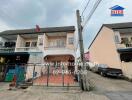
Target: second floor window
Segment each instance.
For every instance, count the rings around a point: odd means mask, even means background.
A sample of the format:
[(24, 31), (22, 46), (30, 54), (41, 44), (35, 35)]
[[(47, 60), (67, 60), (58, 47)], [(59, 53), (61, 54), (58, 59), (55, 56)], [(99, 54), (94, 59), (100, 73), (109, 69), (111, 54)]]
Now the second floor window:
[(31, 47), (36, 47), (37, 46), (37, 42), (32, 42), (31, 45)]
[(25, 45), (25, 47), (30, 47), (30, 42), (26, 42)]
[(115, 35), (115, 41), (116, 43), (120, 43), (119, 36), (117, 35)]
[(57, 40), (53, 40), (49, 42), (49, 46), (52, 47), (65, 47), (65, 40), (63, 39), (55, 39)]
[(68, 43), (70, 44), (74, 44), (74, 39), (75, 38), (71, 37), (69, 38), (68, 39)]

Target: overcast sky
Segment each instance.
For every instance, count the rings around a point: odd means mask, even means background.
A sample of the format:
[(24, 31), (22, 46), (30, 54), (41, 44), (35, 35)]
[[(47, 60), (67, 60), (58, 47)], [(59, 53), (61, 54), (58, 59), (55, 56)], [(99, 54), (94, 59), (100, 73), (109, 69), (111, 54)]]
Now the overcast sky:
[[(37, 24), (41, 27), (59, 26), (76, 25), (76, 17), (75, 10), (79, 8), (80, 10), (84, 8), (84, 6), (88, 0), (4, 0), (0, 0), (0, 31), (2, 31), (10, 29), (14, 29), (31, 28), (35, 27), (36, 23)], [(103, 0), (90, 20), (84, 30), (84, 32), (83, 34), (85, 38), (84, 37), (85, 51), (86, 51), (89, 45), (96, 34), (103, 23), (107, 23), (126, 22), (132, 22), (132, 11), (131, 13), (132, 5), (132, 0)], [(110, 14), (110, 7), (115, 6), (115, 5), (119, 5), (125, 8), (125, 10), (124, 17), (111, 17)], [(84, 14), (84, 19), (85, 19), (93, 5), (96, 0), (91, 0), (89, 7), (87, 9)]]

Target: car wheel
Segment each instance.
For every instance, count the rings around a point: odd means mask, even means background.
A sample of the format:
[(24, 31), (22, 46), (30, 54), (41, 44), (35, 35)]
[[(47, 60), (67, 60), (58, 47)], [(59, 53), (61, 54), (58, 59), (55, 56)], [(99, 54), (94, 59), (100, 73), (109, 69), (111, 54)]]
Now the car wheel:
[(105, 74), (102, 72), (100, 72), (101, 76), (104, 76), (105, 78)]

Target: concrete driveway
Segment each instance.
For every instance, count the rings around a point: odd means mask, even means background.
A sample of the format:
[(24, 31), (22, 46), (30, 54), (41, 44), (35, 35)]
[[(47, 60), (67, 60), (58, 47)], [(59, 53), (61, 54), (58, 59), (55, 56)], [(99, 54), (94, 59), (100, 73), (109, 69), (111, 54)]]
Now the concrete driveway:
[(90, 83), (95, 85), (94, 90), (90, 92), (82, 92), (79, 87), (70, 88), (64, 87), (66, 88), (60, 87), (52, 87), (36, 86), (32, 86), (27, 89), (24, 90), (20, 89), (12, 90), (8, 90), (8, 83), (0, 83), (0, 100), (132, 100), (132, 83), (124, 80), (118, 79), (114, 79), (103, 77), (97, 74), (90, 72), (88, 72), (87, 77), (92, 82)]
[(88, 72), (87, 77), (91, 82), (91, 84), (94, 84), (95, 88), (96, 89), (92, 92), (99, 94), (103, 94), (109, 98), (111, 100), (132, 100), (132, 82), (129, 82), (122, 79), (113, 78), (103, 77), (97, 74), (90, 72)]

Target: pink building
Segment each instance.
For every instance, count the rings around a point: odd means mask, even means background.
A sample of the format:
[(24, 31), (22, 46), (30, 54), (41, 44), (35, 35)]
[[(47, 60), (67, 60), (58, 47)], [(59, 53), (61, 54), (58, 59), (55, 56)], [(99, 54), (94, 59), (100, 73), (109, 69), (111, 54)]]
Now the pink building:
[(90, 60), (91, 62), (95, 62), (101, 64), (107, 64), (109, 67), (122, 69), (123, 72), (125, 76), (131, 79), (132, 79), (132, 46), (132, 23), (130, 22), (128, 23), (122, 23), (110, 24), (106, 24), (102, 25), (101, 29), (99, 31), (89, 47), (90, 56)]

